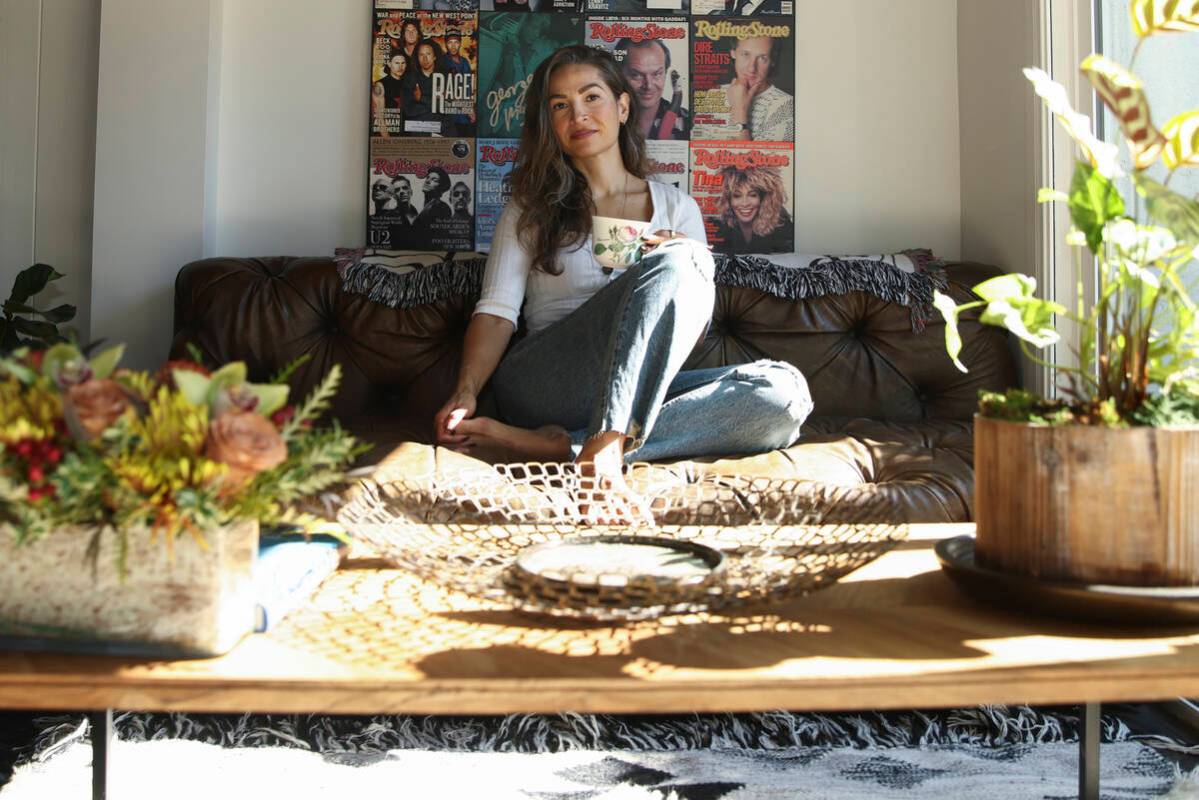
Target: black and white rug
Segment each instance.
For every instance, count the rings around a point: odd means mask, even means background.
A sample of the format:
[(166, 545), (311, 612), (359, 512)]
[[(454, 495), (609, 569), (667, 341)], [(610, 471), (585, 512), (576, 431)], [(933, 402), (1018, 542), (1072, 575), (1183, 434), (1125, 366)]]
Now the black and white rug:
[[(459, 718), (121, 714), (111, 763), (110, 796), (124, 800), (257, 797), (264, 792), (289, 799), (338, 797), (455, 798), (513, 798), (545, 800), (750, 800), (780, 798), (986, 798), (1072, 798), (1077, 794), (1077, 720), (1071, 714), (995, 706), (953, 711), (822, 715), (787, 713), (637, 717), (574, 715)], [(41, 735), (0, 796), (0, 800), (86, 797), (91, 778), (87, 724), (77, 716), (45, 719)], [(1118, 718), (1106, 717), (1101, 758), (1103, 798), (1199, 798), (1199, 786), (1151, 747), (1133, 739)]]

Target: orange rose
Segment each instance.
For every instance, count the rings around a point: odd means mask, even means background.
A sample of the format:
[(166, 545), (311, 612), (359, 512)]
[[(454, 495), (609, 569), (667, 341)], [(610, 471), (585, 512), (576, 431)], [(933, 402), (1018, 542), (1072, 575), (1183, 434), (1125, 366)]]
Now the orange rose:
[(71, 433), (77, 438), (85, 440), (95, 439), (121, 417), (132, 406), (125, 391), (116, 381), (109, 379), (93, 379), (66, 387), (64, 401), (64, 416)]
[(229, 466), (223, 481), (231, 488), (239, 488), (253, 478), (258, 472), (275, 467), (287, 458), (287, 447), (280, 433), (268, 419), (257, 413), (235, 409), (227, 411), (215, 417), (210, 425), (205, 452), (206, 457)]

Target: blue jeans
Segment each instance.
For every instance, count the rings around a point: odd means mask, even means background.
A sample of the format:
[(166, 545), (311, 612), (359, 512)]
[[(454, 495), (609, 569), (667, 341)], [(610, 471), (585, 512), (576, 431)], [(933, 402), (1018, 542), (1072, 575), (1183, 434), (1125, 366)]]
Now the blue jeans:
[(788, 363), (764, 360), (741, 365), (684, 371), (680, 370), (709, 323), (714, 302), (713, 261), (705, 246), (689, 240), (673, 240), (658, 247), (564, 318), (518, 342), (503, 359), (491, 381), (500, 419), (525, 429), (557, 424), (569, 431), (575, 456), (587, 439), (607, 430), (626, 433), (626, 461), (641, 461), (762, 452), (791, 445), (813, 406), (805, 378)]

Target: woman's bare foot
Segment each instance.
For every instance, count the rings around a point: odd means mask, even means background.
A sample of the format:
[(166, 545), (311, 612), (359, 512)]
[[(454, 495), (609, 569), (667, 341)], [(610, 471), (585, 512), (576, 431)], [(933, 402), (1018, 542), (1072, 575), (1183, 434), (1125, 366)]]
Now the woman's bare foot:
[(475, 417), (461, 420), (454, 432), (471, 437), (467, 450), (476, 447), (499, 456), (500, 460), (509, 462), (532, 461), (569, 461), (571, 457), (571, 441), (567, 430), (557, 426), (546, 426), (536, 429), (526, 429), (508, 425), (487, 417)]
[(625, 434), (618, 432), (604, 432), (592, 438), (585, 443), (576, 459), (579, 477), (579, 511), (585, 521), (591, 524), (622, 525), (634, 524), (651, 526), (655, 524), (649, 504), (629, 487), (624, 477), (623, 466)]

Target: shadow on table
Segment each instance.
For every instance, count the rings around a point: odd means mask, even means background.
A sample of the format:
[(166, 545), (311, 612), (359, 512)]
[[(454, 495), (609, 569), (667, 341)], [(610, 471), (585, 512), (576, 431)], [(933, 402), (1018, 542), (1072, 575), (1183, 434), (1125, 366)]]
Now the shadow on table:
[(1116, 627), (1037, 617), (1017, 611), (980, 604), (957, 590), (939, 570), (903, 578), (843, 582), (802, 599), (776, 605), (662, 619), (617, 627), (538, 618), (502, 610), (463, 610), (438, 613), (439, 617), (505, 633), (502, 645), (447, 650), (422, 657), (413, 665), (428, 677), (492, 677), (512, 671), (511, 664), (520, 663), (520, 672), (535, 675), (578, 674), (580, 658), (596, 659), (597, 674), (635, 677), (673, 668), (728, 670), (767, 668), (789, 660), (816, 658), (907, 661), (958, 661), (987, 658), (992, 653), (979, 643), (1032, 636), (1061, 637), (1129, 642), (1188, 633), (1188, 629)]

